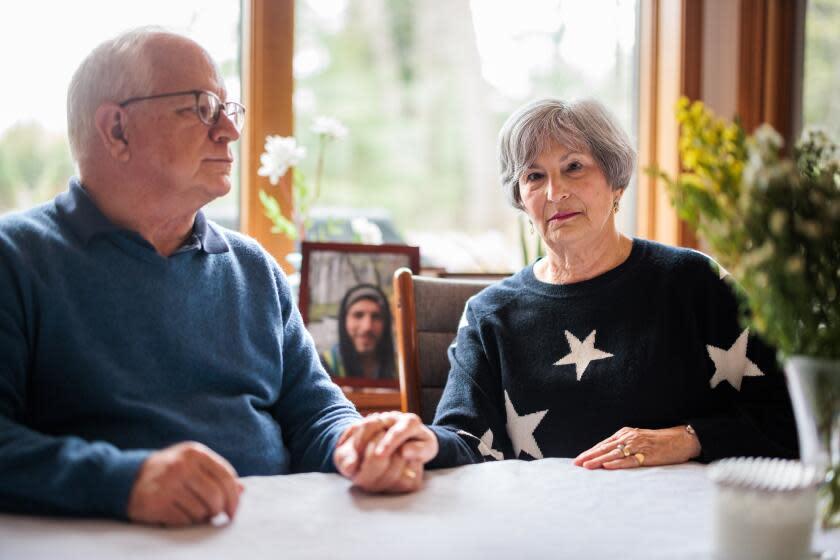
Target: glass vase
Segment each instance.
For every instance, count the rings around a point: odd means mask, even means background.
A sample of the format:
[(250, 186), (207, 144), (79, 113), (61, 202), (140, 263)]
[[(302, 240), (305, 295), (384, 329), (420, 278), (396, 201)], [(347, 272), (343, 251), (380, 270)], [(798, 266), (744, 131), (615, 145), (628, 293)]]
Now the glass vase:
[(820, 491), (820, 512), (823, 529), (840, 527), (840, 360), (817, 359), (804, 356), (792, 356), (785, 361), (785, 370), (795, 415), (799, 440), (801, 462), (826, 470), (825, 480)]

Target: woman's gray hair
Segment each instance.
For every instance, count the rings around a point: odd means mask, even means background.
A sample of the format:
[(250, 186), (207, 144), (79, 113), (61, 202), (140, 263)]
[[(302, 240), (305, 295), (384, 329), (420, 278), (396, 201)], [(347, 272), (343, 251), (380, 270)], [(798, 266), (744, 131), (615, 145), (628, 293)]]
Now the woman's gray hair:
[(174, 35), (160, 27), (143, 27), (123, 33), (97, 46), (83, 61), (75, 72), (68, 87), (67, 104), (67, 122), (71, 153), (78, 163), (87, 156), (86, 152), (95, 140), (96, 133), (94, 119), (97, 108), (103, 103), (109, 102), (118, 103), (129, 97), (150, 94), (153, 86), (154, 68), (151, 60), (144, 56), (144, 48), (150, 40), (159, 35)]
[(500, 181), (510, 204), (519, 209), (524, 209), (519, 190), (519, 178), (541, 153), (555, 143), (571, 150), (588, 152), (593, 157), (613, 190), (626, 189), (633, 172), (636, 154), (627, 135), (603, 104), (591, 99), (569, 102), (548, 98), (529, 103), (517, 110), (507, 119), (499, 134)]

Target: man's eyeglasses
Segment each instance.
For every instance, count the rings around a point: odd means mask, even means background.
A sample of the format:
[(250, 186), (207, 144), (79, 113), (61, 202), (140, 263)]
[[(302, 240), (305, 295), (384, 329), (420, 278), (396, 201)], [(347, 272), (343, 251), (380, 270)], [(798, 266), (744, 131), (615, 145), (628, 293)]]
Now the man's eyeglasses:
[(131, 103), (152, 99), (188, 95), (193, 95), (195, 103), (194, 110), (201, 121), (208, 126), (213, 126), (218, 122), (222, 109), (238, 131), (240, 132), (244, 123), (245, 107), (239, 103), (231, 101), (224, 102), (214, 93), (202, 90), (191, 90), (178, 92), (136, 97), (130, 98), (119, 103), (119, 107), (124, 107)]

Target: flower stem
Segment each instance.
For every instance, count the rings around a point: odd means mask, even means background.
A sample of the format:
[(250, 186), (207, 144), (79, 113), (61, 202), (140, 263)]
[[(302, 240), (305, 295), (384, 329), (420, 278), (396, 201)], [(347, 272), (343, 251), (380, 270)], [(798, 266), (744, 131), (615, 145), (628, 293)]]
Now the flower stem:
[(319, 144), (318, 157), (316, 166), (315, 189), (313, 200), (313, 202), (318, 200), (320, 196), (320, 189), (325, 157), (325, 151), (327, 140), (326, 135), (320, 133), (319, 138)]

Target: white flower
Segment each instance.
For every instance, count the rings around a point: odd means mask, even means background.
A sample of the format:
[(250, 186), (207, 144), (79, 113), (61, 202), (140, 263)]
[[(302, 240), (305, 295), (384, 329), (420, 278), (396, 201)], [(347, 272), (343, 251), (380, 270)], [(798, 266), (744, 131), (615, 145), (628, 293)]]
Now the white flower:
[(359, 238), (362, 243), (366, 244), (379, 245), (383, 243), (383, 238), (381, 230), (377, 225), (366, 218), (361, 217), (351, 219), (351, 227), (353, 231)]
[(776, 209), (771, 212), (769, 220), (769, 224), (771, 232), (776, 235), (781, 235), (787, 223), (788, 218), (786, 210)]
[(786, 264), (786, 268), (789, 272), (794, 274), (798, 273), (802, 271), (804, 267), (804, 260), (801, 256), (795, 255), (788, 258)]
[(311, 132), (324, 136), (329, 139), (339, 139), (345, 137), (348, 132), (347, 128), (339, 121), (335, 118), (324, 116), (318, 116), (314, 121), (311, 127)]
[(799, 139), (797, 147), (801, 148), (806, 147), (812, 151), (820, 152), (828, 148), (833, 148), (833, 143), (827, 131), (824, 127), (814, 126), (809, 126), (804, 129)]
[(822, 235), (822, 228), (818, 222), (811, 220), (803, 220), (797, 219), (795, 225), (796, 231), (809, 238), (816, 240)]
[(781, 135), (771, 126), (765, 123), (759, 126), (755, 131), (754, 138), (759, 147), (774, 151), (778, 150), (783, 146), (784, 141)]
[(260, 158), (261, 166), (258, 171), (258, 175), (269, 177), (271, 185), (276, 185), (280, 178), (284, 176), (289, 168), (297, 165), (306, 155), (306, 148), (302, 146), (298, 146), (294, 137), (283, 137), (276, 135), (270, 135), (266, 137), (265, 147), (265, 151)]

